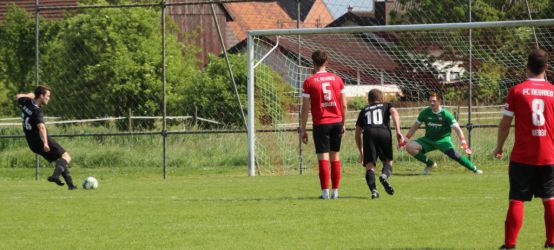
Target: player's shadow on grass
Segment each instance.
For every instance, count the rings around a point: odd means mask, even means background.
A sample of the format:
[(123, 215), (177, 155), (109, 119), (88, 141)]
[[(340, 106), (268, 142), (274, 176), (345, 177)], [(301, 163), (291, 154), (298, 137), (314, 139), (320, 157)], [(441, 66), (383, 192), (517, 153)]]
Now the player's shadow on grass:
[(399, 176), (426, 176), (426, 174), (420, 173), (414, 172), (416, 173), (395, 173), (392, 175)]
[(384, 249), (395, 250), (443, 250), (456, 249), (460, 249), (458, 248), (443, 248), (429, 247), (411, 248), (412, 247), (404, 248), (400, 247), (398, 247), (393, 248), (365, 248), (363, 249), (375, 250), (380, 249), (380, 250)]

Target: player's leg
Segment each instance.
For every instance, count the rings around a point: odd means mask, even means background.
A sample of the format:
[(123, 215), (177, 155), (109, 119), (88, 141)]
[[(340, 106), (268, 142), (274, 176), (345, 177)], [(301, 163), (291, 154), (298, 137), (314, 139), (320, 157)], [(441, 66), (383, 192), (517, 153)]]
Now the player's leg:
[(406, 148), (407, 152), (419, 161), (425, 164), (425, 169), (423, 170), (423, 174), (427, 174), (432, 168), (436, 166), (436, 163), (434, 162), (425, 155), (426, 152), (429, 152), (435, 149), (433, 146), (432, 141), (425, 138), (426, 137), (422, 137), (415, 140), (411, 141), (407, 144)]
[(363, 164), (365, 168), (365, 177), (366, 183), (371, 193), (371, 198), (374, 199), (379, 198), (379, 192), (377, 191), (376, 184), (375, 171), (377, 155), (376, 151), (376, 147), (374, 142), (374, 138), (371, 128), (363, 137), (363, 151), (364, 153)]
[[(27, 142), (29, 147), (31, 151), (38, 155), (41, 155), (42, 157), (50, 162), (54, 161), (60, 156), (51, 152), (45, 152), (43, 146), (42, 140), (39, 138), (27, 138)], [(63, 168), (60, 168), (56, 166), (55, 167), (52, 175), (47, 178), (48, 181), (51, 182), (55, 183), (60, 186), (66, 185), (60, 179), (61, 173), (63, 172)]]
[(393, 155), (391, 134), (390, 130), (377, 129), (375, 137), (377, 146), (376, 149), (377, 155), (379, 159), (383, 162), (383, 166), (379, 180), (383, 186), (386, 192), (390, 195), (394, 195), (394, 189), (390, 183), (389, 178), (392, 173), (392, 163)]
[(64, 171), (62, 172), (62, 176), (68, 185), (68, 189), (71, 190), (77, 189), (77, 186), (74, 185), (70, 172), (68, 165), (71, 160), (71, 159), (70, 155), (66, 152), (65, 152), (60, 159), (58, 159), (59, 162), (64, 165)]
[(69, 170), (68, 165), (71, 160), (71, 158), (68, 152), (66, 152), (64, 148), (56, 141), (50, 138), (49, 139), (49, 144), (52, 154), (53, 154), (57, 156), (56, 161), (56, 169), (60, 169), (64, 170), (61, 173), (61, 174), (68, 186), (69, 191), (77, 188), (74, 184)]
[(329, 142), (329, 130), (328, 125), (318, 125), (313, 127), (313, 136), (318, 162), (320, 185), (322, 192), (320, 198), (325, 199), (330, 199), (329, 190), (329, 175), (330, 177), (329, 168), (329, 153), (330, 149)]
[(444, 150), (440, 150), (450, 158), (454, 160), (469, 170), (475, 173), (481, 174), (483, 172), (475, 166), (468, 158), (462, 155), (458, 152), (453, 149), (455, 148), (449, 148), (445, 150), (443, 151)]
[(517, 237), (521, 228), (523, 222), (524, 208), (524, 201), (529, 201), (533, 198), (532, 177), (532, 170), (529, 166), (513, 162), (510, 162), (509, 171), (509, 179), (510, 185), (509, 198), (510, 200), (505, 222), (505, 235), (504, 246), (507, 248), (515, 247), (517, 241)]
[(545, 248), (554, 248), (554, 166), (542, 166), (533, 168), (538, 173), (534, 175), (539, 179), (534, 183), (537, 183), (537, 192), (534, 196), (543, 198), (544, 213), (545, 233), (546, 237), (545, 244)]
[(379, 198), (379, 193), (377, 190), (376, 186), (375, 169), (375, 163), (373, 162), (367, 162), (365, 165), (366, 171), (365, 176), (366, 182), (371, 193), (371, 198), (374, 199)]
[(330, 156), (329, 154), (331, 165), (331, 173), (332, 193), (331, 198), (335, 199), (338, 198), (338, 192), (341, 176), (340, 148), (341, 144), (342, 136), (342, 123), (339, 123), (331, 125), (330, 138)]
[(466, 168), (475, 173), (481, 174), (483, 172), (477, 168), (468, 158), (462, 155), (454, 149), (454, 146), (450, 137), (445, 137), (435, 142), (436, 146), (439, 150), (445, 154), (450, 158), (454, 160)]

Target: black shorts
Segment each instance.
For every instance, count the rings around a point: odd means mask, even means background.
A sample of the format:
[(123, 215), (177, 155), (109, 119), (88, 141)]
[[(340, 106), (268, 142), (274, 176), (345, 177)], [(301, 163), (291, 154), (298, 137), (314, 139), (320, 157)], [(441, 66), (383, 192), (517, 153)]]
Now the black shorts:
[(27, 138), (27, 141), (30, 148), (33, 152), (41, 156), (50, 162), (56, 161), (58, 159), (66, 152), (64, 148), (56, 141), (49, 137), (48, 138), (48, 144), (50, 148), (50, 152), (45, 152), (43, 146), (42, 140), (39, 137), (38, 141), (37, 139), (33, 139)]
[(529, 201), (534, 197), (532, 196), (543, 198), (550, 198), (554, 197), (554, 165), (544, 165), (540, 166), (523, 164), (510, 161), (509, 172), (510, 189), (509, 198), (513, 200), (518, 200)]
[(342, 134), (342, 123), (337, 123), (333, 124), (325, 124), (317, 125), (313, 127), (313, 137), (316, 150), (316, 153), (327, 153), (331, 151), (338, 152), (340, 151), (341, 142)]
[(363, 134), (363, 148), (364, 156), (363, 163), (364, 167), (367, 163), (372, 163), (375, 165), (378, 157), (382, 162), (389, 161), (393, 159), (393, 153), (391, 137), (391, 132), (389, 129), (381, 128), (371, 128), (369, 129), (364, 129)]

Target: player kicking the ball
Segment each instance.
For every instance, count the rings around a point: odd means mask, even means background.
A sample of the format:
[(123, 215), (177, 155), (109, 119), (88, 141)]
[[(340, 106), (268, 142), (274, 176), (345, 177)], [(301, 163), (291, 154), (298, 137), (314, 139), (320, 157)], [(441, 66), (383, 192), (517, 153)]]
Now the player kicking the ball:
[(370, 190), (372, 199), (379, 198), (379, 194), (375, 184), (375, 171), (377, 156), (383, 163), (382, 173), (379, 179), (385, 190), (390, 195), (394, 195), (394, 190), (389, 181), (392, 171), (393, 156), (392, 139), (390, 127), (390, 117), (393, 117), (398, 142), (401, 143), (402, 139), (402, 134), (400, 128), (400, 121), (398, 113), (391, 103), (383, 103), (383, 92), (377, 89), (372, 89), (368, 94), (368, 106), (360, 111), (356, 124), (355, 141), (360, 154), (360, 159), (366, 170), (365, 176), (366, 182)]
[(441, 107), (441, 100), (439, 94), (432, 93), (429, 98), (431, 106), (421, 111), (416, 121), (410, 129), (401, 145), (405, 145), (406, 141), (414, 134), (421, 124), (425, 124), (425, 135), (415, 140), (407, 142), (406, 148), (407, 152), (426, 165), (423, 174), (427, 174), (432, 168), (436, 167), (436, 163), (429, 159), (425, 154), (434, 150), (438, 149), (449, 157), (476, 174), (483, 174), (482, 170), (478, 169), (470, 160), (456, 151), (451, 139), (451, 129), (453, 129), (460, 139), (461, 147), (469, 154), (473, 153), (466, 142), (463, 132), (452, 114), (447, 110)]
[(41, 105), (47, 105), (50, 99), (51, 89), (46, 86), (37, 86), (33, 93), (21, 94), (17, 94), (16, 97), (18, 102), (21, 107), (23, 122), (23, 128), (29, 148), (35, 153), (43, 157), (50, 162), (56, 161), (56, 165), (52, 176), (48, 177), (48, 182), (53, 182), (62, 187), (65, 183), (60, 180), (60, 174), (64, 179), (70, 191), (78, 188), (73, 183), (69, 170), (68, 165), (71, 159), (70, 155), (54, 140), (48, 136), (47, 130), (44, 121), (43, 111)]

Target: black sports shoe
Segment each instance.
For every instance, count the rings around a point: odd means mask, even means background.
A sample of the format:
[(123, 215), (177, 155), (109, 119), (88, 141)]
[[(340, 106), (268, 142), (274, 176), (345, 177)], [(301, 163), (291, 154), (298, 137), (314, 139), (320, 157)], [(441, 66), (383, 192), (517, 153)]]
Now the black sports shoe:
[(62, 182), (59, 178), (59, 177), (57, 178), (53, 176), (50, 176), (46, 179), (50, 182), (53, 182), (60, 186), (64, 186), (64, 182)]
[(376, 190), (372, 190), (371, 193), (371, 199), (376, 199), (380, 197), (378, 196), (380, 196), (378, 191)]
[(385, 190), (389, 195), (393, 195), (394, 194), (394, 190), (392, 186), (390, 184), (387, 179), (382, 176), (380, 176), (379, 179)]
[(76, 190), (77, 188), (77, 186), (71, 185), (72, 186), (68, 186), (68, 190)]
[(544, 248), (551, 249), (551, 248), (554, 249), (554, 244), (546, 244), (545, 243)]
[(506, 245), (502, 245), (499, 249), (500, 250), (515, 249), (517, 248), (514, 246), (507, 247)]

